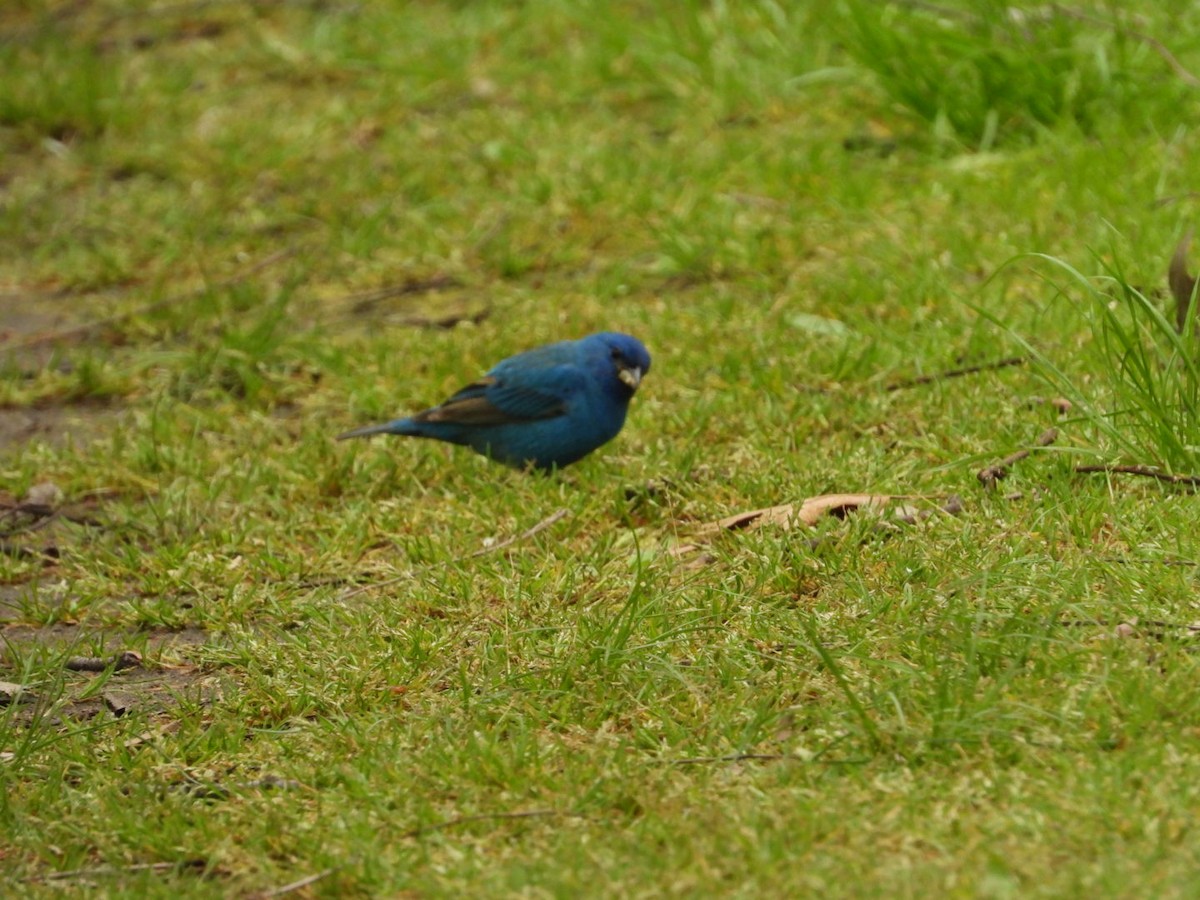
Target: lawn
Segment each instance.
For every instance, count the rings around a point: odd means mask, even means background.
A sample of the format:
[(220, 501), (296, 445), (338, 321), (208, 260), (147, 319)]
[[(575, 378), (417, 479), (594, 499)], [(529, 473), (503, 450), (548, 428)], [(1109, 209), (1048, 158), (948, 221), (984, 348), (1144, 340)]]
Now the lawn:
[[(1193, 897), (1200, 891), (1200, 704), (1198, 656), (1200, 372), (1185, 278), (1168, 288), (1168, 262), (1199, 214), (1200, 8), (1180, 0), (1087, 6), (969, 2), (706, 3), (12, 0), (0, 6), (0, 877), (8, 896), (730, 896)], [(579, 463), (548, 475), (512, 470), (445, 443), (396, 438), (336, 443), (338, 432), (430, 406), (521, 349), (609, 329), (638, 335), (654, 358), (619, 437)]]

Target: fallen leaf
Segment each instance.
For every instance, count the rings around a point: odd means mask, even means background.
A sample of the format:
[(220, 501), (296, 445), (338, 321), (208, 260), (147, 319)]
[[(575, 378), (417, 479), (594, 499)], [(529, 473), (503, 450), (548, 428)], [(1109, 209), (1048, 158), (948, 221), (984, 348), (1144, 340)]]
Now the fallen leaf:
[(64, 493), (58, 485), (52, 482), (43, 482), (30, 487), (22, 502), (34, 506), (44, 506), (52, 509), (58, 506), (64, 498)]
[[(855, 493), (821, 495), (809, 498), (798, 504), (786, 504), (743, 512), (701, 525), (691, 536), (690, 540), (671, 549), (668, 554), (677, 558), (687, 556), (702, 549), (705, 543), (721, 533), (756, 529), (766, 526), (776, 527), (788, 531), (801, 527), (814, 527), (824, 516), (831, 515), (840, 519), (861, 508), (881, 509), (895, 500), (908, 500), (933, 499), (928, 497)], [(907, 524), (914, 524), (932, 515), (932, 510), (920, 509), (908, 504), (896, 508), (896, 521)], [(964, 510), (960, 497), (953, 495), (944, 500), (938, 509), (950, 515), (959, 515)]]
[(1197, 279), (1187, 272), (1187, 256), (1192, 236), (1190, 228), (1177, 245), (1170, 263), (1168, 273), (1168, 281), (1176, 306), (1176, 328), (1182, 334), (1186, 324)]
[(829, 494), (806, 499), (800, 504), (785, 504), (736, 514), (702, 526), (696, 536), (701, 536), (767, 525), (781, 526), (787, 531), (800, 525), (813, 527), (823, 516), (828, 514), (841, 517), (864, 506), (883, 507), (893, 498), (889, 495), (859, 494)]
[(721, 533), (772, 526), (790, 530), (801, 526), (812, 527), (825, 515), (834, 515), (840, 518), (862, 507), (883, 507), (894, 498), (890, 495), (862, 494), (830, 494), (809, 498), (798, 504), (786, 504), (749, 511), (726, 517), (700, 526), (694, 534), (691, 541), (673, 548), (669, 553), (675, 557), (685, 556), (700, 549), (703, 543)]
[(36, 694), (30, 691), (22, 685), (5, 681), (0, 681), (0, 706), (15, 703), (22, 703), (33, 702), (36, 698)]
[(107, 708), (112, 712), (114, 716), (120, 717), (126, 715), (134, 709), (137, 703), (137, 698), (130, 694), (124, 692), (112, 691), (107, 691), (102, 694), (102, 698)]

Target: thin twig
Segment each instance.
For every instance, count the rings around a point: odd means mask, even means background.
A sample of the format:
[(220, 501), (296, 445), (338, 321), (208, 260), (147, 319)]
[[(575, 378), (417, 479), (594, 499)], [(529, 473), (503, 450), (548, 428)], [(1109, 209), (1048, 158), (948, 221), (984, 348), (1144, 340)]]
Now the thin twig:
[(345, 592), (338, 597), (339, 602), (343, 602), (347, 600), (358, 596), (371, 590), (390, 586), (408, 580), (412, 575), (406, 574), (381, 581), (369, 583), (357, 588)]
[[(996, 482), (1006, 477), (1011, 466), (1031, 455), (1034, 449), (1024, 449), (1013, 453), (999, 461), (982, 469), (977, 472), (977, 478), (983, 486), (990, 488), (994, 486)], [(1055, 428), (1050, 428), (1041, 434), (1036, 441), (1035, 447), (1046, 447), (1053, 443), (1057, 438), (1059, 431)]]
[[(451, 564), (501, 551), (519, 542), (532, 537), (569, 515), (569, 510), (562, 508), (523, 532), (498, 543), (480, 549), (452, 560)], [(370, 583), (344, 593), (338, 598), (341, 602), (374, 589), (389, 586), (407, 580), (410, 576), (406, 574), (379, 582)]]
[(491, 306), (471, 312), (450, 313), (440, 316), (429, 316), (416, 314), (405, 316), (397, 320), (397, 324), (413, 327), (447, 330), (463, 322), (478, 324), (486, 320), (491, 314)]
[(1108, 627), (1117, 625), (1146, 626), (1144, 627), (1183, 629), (1190, 631), (1200, 631), (1200, 626), (1190, 624), (1169, 622), (1160, 620), (1144, 620), (1134, 617), (1127, 620), (1114, 621), (1102, 618), (1090, 619), (1065, 619), (1058, 622), (1061, 627)]
[(0, 520), (22, 514), (29, 515), (36, 519), (50, 516), (55, 512), (51, 504), (22, 501), (11, 505), (4, 505), (0, 510)]
[(1149, 467), (1136, 465), (1115, 465), (1111, 466), (1099, 465), (1077, 465), (1074, 470), (1077, 473), (1092, 473), (1125, 474), (1152, 478), (1165, 483), (1193, 486), (1200, 486), (1200, 476), (1192, 475), (1176, 475), (1165, 473)]
[(353, 312), (358, 313), (368, 312), (379, 303), (397, 297), (425, 293), (444, 289), (461, 287), (462, 283), (453, 276), (443, 274), (424, 279), (411, 278), (398, 285), (393, 285), (370, 291), (353, 294), (343, 299), (354, 303)]
[[(40, 558), (47, 561), (60, 559), (62, 555), (60, 548), (54, 543), (47, 544), (36, 550), (6, 541), (0, 539), (0, 554), (11, 556), (15, 558), (26, 559)], [(52, 562), (44, 562), (44, 565), (52, 565)]]
[(1162, 558), (1144, 558), (1107, 555), (1099, 558), (1103, 561), (1124, 565), (1147, 564), (1161, 565), (1171, 567), (1192, 567), (1200, 565), (1198, 561), (1170, 557)]
[(718, 756), (660, 760), (662, 764), (675, 766), (711, 764), (746, 761), (811, 763), (829, 766), (840, 766), (863, 765), (872, 761), (872, 757), (846, 758), (826, 758), (824, 750), (809, 756), (802, 756), (795, 754), (731, 754)]
[(332, 867), (281, 886), (251, 895), (259, 900), (281, 896), (299, 890), (327, 877), (337, 871), (337, 867)]
[(886, 390), (890, 392), (931, 383), (936, 381), (949, 379), (974, 374), (981, 372), (1022, 365), (1028, 361), (1028, 357), (1019, 356), (1006, 358), (993, 362), (950, 370), (943, 372), (906, 379), (892, 383), (886, 386)]
[(27, 504), (23, 502), (10, 505), (5, 505), (0, 511), (0, 521), (6, 518), (12, 517), (22, 513), (30, 513), (38, 516), (47, 515), (52, 511), (48, 505), (38, 504)]
[(665, 760), (666, 764), (679, 766), (747, 761), (784, 761), (807, 762), (805, 758), (791, 754), (738, 753), (718, 756), (694, 757)]
[(207, 865), (204, 859), (191, 859), (175, 862), (139, 863), (126, 866), (103, 866), (60, 871), (34, 875), (23, 878), (22, 881), (29, 882), (68, 880), (98, 876), (118, 875), (137, 872), (162, 872), (174, 870), (201, 869)]
[(342, 576), (325, 575), (318, 576), (298, 582), (297, 587), (304, 589), (311, 589), (319, 587), (334, 587), (352, 584), (362, 584), (370, 581), (369, 576), (362, 574)]
[(518, 542), (529, 538), (551, 526), (569, 515), (569, 510), (561, 508), (545, 519), (518, 535), (509, 538), (496, 544), (481, 548), (467, 555), (464, 559), (474, 558), (502, 550)]
[(69, 339), (79, 338), (137, 316), (157, 311), (175, 304), (201, 296), (208, 291), (232, 286), (298, 252), (297, 245), (276, 252), (255, 263), (236, 272), (228, 278), (213, 285), (163, 299), (126, 312), (119, 313), (78, 325), (30, 338), (24, 341), (5, 346), (3, 350), (26, 350)]
[[(1130, 28), (1122, 33), (1153, 48), (1183, 82), (1193, 87), (1200, 87), (1200, 79), (1183, 66), (1170, 50), (1157, 39), (1145, 33)], [(1115, 31), (1120, 31), (1119, 23), (1099, 17), (1084, 11), (1052, 3), (1051, 8), (1063, 16), (1103, 26)]]
[(9, 506), (0, 504), (0, 522), (20, 516), (26, 516), (30, 519), (29, 523), (0, 528), (0, 537), (10, 537), (20, 534), (30, 533), (44, 529), (59, 519), (86, 526), (102, 527), (106, 524), (99, 520), (72, 510), (78, 505), (54, 507), (48, 504), (23, 501)]
[(457, 817), (441, 822), (415, 828), (403, 833), (404, 837), (418, 837), (422, 835), (475, 822), (495, 820), (508, 820), (555, 817), (572, 818), (588, 818), (585, 814), (573, 811), (565, 810), (545, 809), (510, 812), (488, 813), (470, 815)]
[(0, 535), (7, 537), (34, 532), (47, 527), (59, 517), (58, 511), (34, 512), (27, 510), (17, 510), (34, 517), (30, 523), (0, 530)]
[[(1112, 636), (1116, 638), (1145, 638), (1164, 642), (1171, 636), (1178, 638), (1186, 637), (1194, 639), (1200, 631), (1200, 625), (1176, 623), (1154, 620), (1140, 620), (1137, 616), (1116, 624)], [(1113, 623), (1105, 619), (1095, 619), (1093, 620), (1063, 620), (1058, 623), (1064, 627), (1112, 627)], [(1190, 649), (1194, 649), (1195, 645), (1189, 641)], [(1186, 632), (1186, 635), (1181, 635), (1177, 632)]]
[(1060, 620), (1058, 624), (1065, 627), (1089, 627), (1093, 626), (1106, 627), (1117, 625), (1128, 625), (1132, 627), (1185, 630), (1194, 633), (1200, 632), (1200, 624), (1171, 622), (1160, 620), (1143, 620), (1137, 617), (1117, 622), (1102, 618), (1094, 619), (1076, 619)]

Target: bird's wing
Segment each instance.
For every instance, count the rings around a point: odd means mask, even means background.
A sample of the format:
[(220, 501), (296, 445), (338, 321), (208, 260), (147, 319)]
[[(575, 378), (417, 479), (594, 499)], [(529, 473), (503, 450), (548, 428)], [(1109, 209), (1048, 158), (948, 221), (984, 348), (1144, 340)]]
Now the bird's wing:
[(542, 369), (488, 375), (460, 390), (441, 405), (415, 416), (416, 421), (450, 423), (474, 426), (491, 426), (551, 418), (567, 413), (567, 399), (582, 387), (583, 373), (574, 366), (560, 365)]

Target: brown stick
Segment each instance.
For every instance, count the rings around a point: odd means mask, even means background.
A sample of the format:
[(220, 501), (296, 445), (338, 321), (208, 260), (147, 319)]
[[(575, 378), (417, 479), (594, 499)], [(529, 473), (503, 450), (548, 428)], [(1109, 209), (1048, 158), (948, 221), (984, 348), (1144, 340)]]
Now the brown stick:
[(127, 650), (108, 657), (70, 657), (64, 664), (64, 668), (71, 671), (96, 672), (102, 672), (111, 667), (116, 671), (142, 666), (142, 656), (135, 651)]
[(1148, 558), (1126, 557), (1111, 555), (1100, 557), (1103, 561), (1125, 565), (1148, 564), (1161, 565), (1171, 567), (1192, 567), (1200, 565), (1198, 561), (1170, 557), (1162, 558)]
[(1169, 265), (1168, 278), (1170, 289), (1176, 304), (1176, 331), (1182, 334), (1185, 328), (1197, 280), (1187, 272), (1187, 255), (1192, 235), (1190, 228), (1181, 239), (1175, 250)]
[(452, 276), (441, 274), (424, 280), (412, 278), (402, 283), (370, 291), (353, 294), (343, 299), (354, 303), (353, 311), (358, 314), (370, 311), (372, 307), (382, 302), (396, 297), (423, 293), (462, 286), (461, 282)]
[(1170, 622), (1159, 620), (1144, 620), (1134, 617), (1134, 618), (1117, 622), (1103, 618), (1093, 619), (1081, 619), (1061, 620), (1058, 624), (1065, 627), (1109, 627), (1115, 625), (1130, 625), (1136, 627), (1149, 627), (1163, 629), (1171, 629), (1184, 630), (1195, 633), (1200, 631), (1200, 625)]
[(747, 761), (761, 761), (765, 762), (780, 761), (791, 761), (802, 762), (807, 761), (801, 757), (791, 754), (738, 753), (718, 756), (695, 757), (667, 760), (668, 764), (678, 766)]
[[(1034, 448), (1020, 450), (1011, 454), (1003, 459), (978, 471), (977, 478), (983, 486), (989, 488), (994, 487), (995, 483), (1008, 475), (1011, 466), (1032, 454)], [(1046, 447), (1053, 443), (1057, 438), (1059, 431), (1055, 428), (1050, 428), (1041, 434), (1036, 441), (1036, 447)]]
[(1073, 471), (1080, 473), (1092, 473), (1125, 474), (1152, 478), (1161, 482), (1173, 484), (1181, 484), (1191, 486), (1200, 486), (1200, 476), (1192, 475), (1174, 475), (1162, 472), (1149, 467), (1134, 465), (1117, 465), (1113, 466), (1095, 465), (1077, 465)]
[(250, 895), (258, 900), (263, 900), (284, 895), (299, 890), (327, 877), (335, 872), (337, 868), (330, 868), (297, 880), (285, 885)]
[(142, 863), (125, 866), (105, 866), (58, 871), (29, 876), (21, 880), (28, 882), (67, 880), (97, 876), (104, 876), (146, 871), (155, 872), (164, 872), (174, 870), (203, 869), (207, 863), (199, 858), (175, 862)]
[(0, 529), (0, 535), (11, 537), (20, 534), (34, 532), (47, 527), (58, 518), (59, 513), (47, 506), (39, 504), (22, 504), (0, 512), (0, 520), (20, 514), (30, 515), (34, 518), (27, 524)]
[[(1124, 34), (1151, 47), (1168, 65), (1182, 81), (1193, 87), (1200, 87), (1200, 79), (1185, 68), (1168, 48), (1155, 38), (1143, 32), (1128, 28)], [(1120, 32), (1119, 24), (1080, 10), (1052, 3), (1051, 8), (1063, 16), (1104, 26), (1116, 32)]]
[(906, 379), (892, 383), (886, 386), (885, 390), (890, 392), (931, 383), (936, 381), (960, 377), (985, 371), (993, 370), (1022, 365), (1028, 361), (1028, 357), (1009, 357), (993, 362), (950, 370), (943, 372)]

